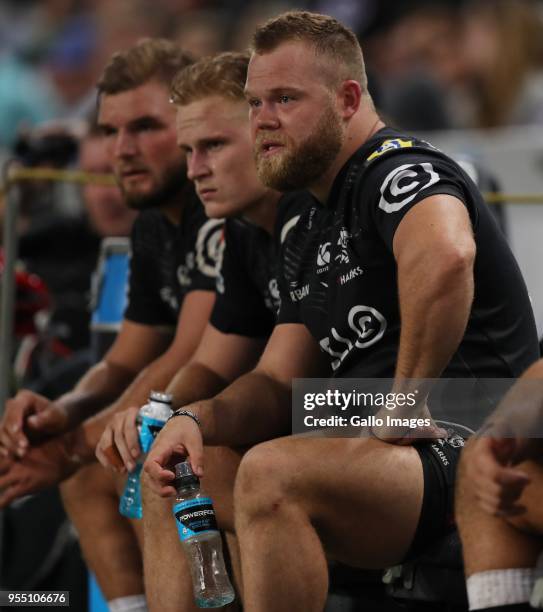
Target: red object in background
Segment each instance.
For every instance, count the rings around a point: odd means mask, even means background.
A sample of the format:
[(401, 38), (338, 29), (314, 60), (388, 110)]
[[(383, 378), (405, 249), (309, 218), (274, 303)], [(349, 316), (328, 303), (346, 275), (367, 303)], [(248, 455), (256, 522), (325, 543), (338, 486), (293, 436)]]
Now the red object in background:
[[(15, 335), (20, 338), (27, 335), (37, 333), (34, 317), (38, 311), (50, 310), (51, 304), (51, 298), (47, 287), (40, 277), (21, 269), (17, 269), (15, 273), (15, 282), (16, 286), (15, 301)], [(3, 250), (0, 249), (0, 277), (3, 273), (4, 269), (4, 257)]]

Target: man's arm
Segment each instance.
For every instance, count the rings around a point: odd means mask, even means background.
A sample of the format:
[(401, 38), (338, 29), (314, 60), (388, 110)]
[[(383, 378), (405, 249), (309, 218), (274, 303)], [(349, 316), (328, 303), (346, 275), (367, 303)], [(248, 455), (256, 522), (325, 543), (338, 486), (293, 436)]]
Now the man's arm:
[(322, 376), (329, 372), (329, 367), (316, 342), (305, 326), (298, 324), (284, 324), (276, 327), (256, 368), (247, 374), (239, 378), (213, 399), (207, 402), (200, 402), (187, 407), (201, 419), (203, 440), (208, 444), (239, 446), (261, 442), (286, 433), (290, 429), (291, 415), (291, 399), (292, 379), (302, 377)]
[[(464, 335), (472, 304), (474, 292), (473, 268), (475, 256), (475, 245), (470, 218), (465, 205), (455, 197), (447, 195), (435, 195), (418, 202), (401, 220), (393, 239), (393, 253), (396, 261), (401, 322), (400, 341), (396, 366), (394, 391), (405, 393), (417, 390), (420, 401), (413, 407), (395, 407), (393, 417), (418, 417), (431, 418), (425, 403), (431, 382), (424, 385), (419, 380), (438, 378), (449, 362)], [(443, 431), (432, 425), (414, 431), (407, 428), (373, 428), (374, 434), (389, 442), (406, 443), (421, 437), (435, 438), (443, 435)]]
[(215, 293), (207, 291), (192, 291), (184, 298), (182, 307), (179, 315), (175, 338), (167, 350), (142, 371), (138, 375), (117, 401), (99, 414), (86, 421), (76, 430), (73, 445), (73, 452), (85, 462), (95, 460), (95, 449), (108, 422), (113, 415), (133, 406), (139, 407), (145, 403), (151, 390), (164, 390), (174, 375), (190, 358), (197, 347), (213, 306)]
[[(166, 390), (172, 394), (174, 408), (199, 400), (204, 400), (218, 393), (231, 382), (254, 367), (265, 344), (266, 340), (233, 334), (225, 334), (208, 323), (196, 351), (189, 362), (179, 370)], [(136, 412), (134, 408), (118, 413), (108, 423), (96, 448), (96, 454), (102, 465), (121, 471), (134, 469), (134, 459), (141, 453), (135, 420)], [(114, 445), (122, 460), (122, 464), (112, 448)]]
[(63, 434), (117, 398), (142, 368), (159, 355), (166, 348), (169, 337), (153, 327), (124, 320), (111, 348), (101, 361), (90, 369), (82, 378), (73, 390), (52, 402), (32, 392), (24, 390), (6, 403), (6, 411), (0, 429), (0, 442), (6, 451), (17, 452), (21, 456), (28, 447), (27, 434), (34, 443), (45, 437)]
[(64, 407), (74, 425), (78, 424), (87, 418), (115, 401), (126, 388), (146, 366), (158, 357), (167, 348), (171, 335), (156, 328), (125, 320), (114, 343), (102, 360), (87, 372), (72, 391), (62, 396), (57, 400), (58, 404)]
[(174, 489), (168, 484), (174, 475), (166, 468), (173, 454), (179, 453), (188, 455), (197, 474), (203, 475), (203, 444), (237, 446), (250, 445), (288, 433), (290, 429), (291, 413), (291, 387), (293, 378), (329, 375), (329, 367), (316, 342), (305, 326), (298, 324), (283, 324), (276, 327), (256, 368), (238, 379), (213, 399), (188, 405), (187, 409), (194, 413), (201, 422), (201, 430), (189, 417), (177, 417), (168, 422), (155, 441), (144, 466), (151, 479), (153, 488), (162, 495), (171, 495)]
[(166, 392), (173, 394), (173, 406), (178, 407), (199, 400), (213, 396), (234, 380), (254, 367), (265, 346), (265, 339), (248, 337), (236, 334), (226, 334), (217, 329), (213, 325), (208, 324), (197, 349), (189, 363), (179, 371), (171, 381)]
[(445, 195), (434, 195), (420, 202), (409, 211), (402, 220), (394, 236), (393, 251), (397, 263), (399, 299), (402, 326), (396, 371), (396, 378), (428, 378), (439, 377), (459, 345), (465, 331), (474, 295), (473, 267), (475, 256), (475, 244), (470, 219), (465, 205), (454, 197)]
[[(16, 498), (55, 484), (71, 475), (84, 463), (94, 460), (94, 451), (101, 434), (111, 415), (117, 410), (123, 410), (132, 402), (137, 404), (147, 399), (147, 395), (153, 387), (164, 388), (176, 370), (188, 359), (198, 344), (200, 336), (207, 322), (214, 300), (213, 292), (193, 291), (185, 298), (179, 317), (177, 332), (172, 346), (139, 375), (116, 403), (99, 415), (86, 421), (82, 425), (67, 433), (34, 448), (29, 448), (24, 457), (16, 461), (10, 458), (0, 461), (0, 488), (6, 489), (0, 497), (0, 507), (9, 503)], [(141, 351), (140, 347), (133, 346), (134, 353)]]

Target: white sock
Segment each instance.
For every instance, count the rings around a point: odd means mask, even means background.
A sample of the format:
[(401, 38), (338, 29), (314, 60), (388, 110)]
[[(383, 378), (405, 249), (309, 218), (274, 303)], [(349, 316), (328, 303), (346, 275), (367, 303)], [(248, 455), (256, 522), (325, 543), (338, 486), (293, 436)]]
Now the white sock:
[(145, 595), (141, 594), (131, 596), (121, 597), (107, 602), (108, 607), (110, 612), (148, 612), (148, 610)]
[(514, 568), (502, 570), (494, 570), (477, 573), (467, 578), (467, 589), (469, 605), (469, 610), (479, 610), (487, 608), (523, 603), (527, 603), (530, 599), (536, 576), (534, 568)]
[(543, 609), (543, 552), (539, 556), (537, 564), (535, 571), (535, 583), (532, 592), (530, 600), (530, 604), (533, 608), (538, 609)]

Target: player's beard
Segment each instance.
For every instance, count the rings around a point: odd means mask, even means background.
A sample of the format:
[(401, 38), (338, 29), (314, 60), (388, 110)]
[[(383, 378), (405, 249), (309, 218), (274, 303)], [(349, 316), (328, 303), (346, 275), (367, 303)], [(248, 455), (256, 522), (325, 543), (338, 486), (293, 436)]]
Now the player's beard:
[[(321, 177), (330, 167), (343, 145), (344, 137), (339, 117), (330, 103), (320, 116), (316, 125), (308, 136), (299, 143), (295, 143), (289, 138), (282, 138), (285, 150), (268, 158), (262, 155), (261, 142), (270, 138), (269, 134), (262, 133), (258, 135), (255, 148), (255, 159), (258, 176), (263, 184), (278, 191), (285, 192), (306, 188)], [(277, 142), (277, 137), (272, 134), (271, 139)]]
[(176, 198), (180, 196), (188, 183), (186, 163), (184, 160), (176, 165), (168, 168), (164, 173), (154, 189), (146, 194), (128, 192), (120, 185), (126, 204), (132, 209), (140, 211), (170, 204)]

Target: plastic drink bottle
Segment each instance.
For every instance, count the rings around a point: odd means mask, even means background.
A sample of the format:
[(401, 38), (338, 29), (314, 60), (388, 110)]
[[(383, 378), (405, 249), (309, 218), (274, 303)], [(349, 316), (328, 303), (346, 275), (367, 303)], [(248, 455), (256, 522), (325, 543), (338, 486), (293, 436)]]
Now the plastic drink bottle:
[(135, 469), (129, 473), (123, 494), (120, 500), (119, 511), (124, 517), (141, 519), (143, 514), (142, 509), (140, 481), (140, 477), (145, 455), (149, 450), (155, 438), (165, 424), (172, 412), (171, 408), (172, 396), (168, 394), (151, 391), (148, 403), (140, 408), (137, 418), (140, 445), (143, 453), (137, 460)]
[(190, 565), (195, 603), (202, 608), (212, 608), (221, 607), (233, 601), (235, 594), (226, 570), (223, 557), (221, 536), (217, 526), (212, 500), (201, 490), (199, 478), (194, 474), (189, 462), (182, 462), (175, 465), (175, 477), (174, 484), (177, 494), (173, 509), (180, 538)]

